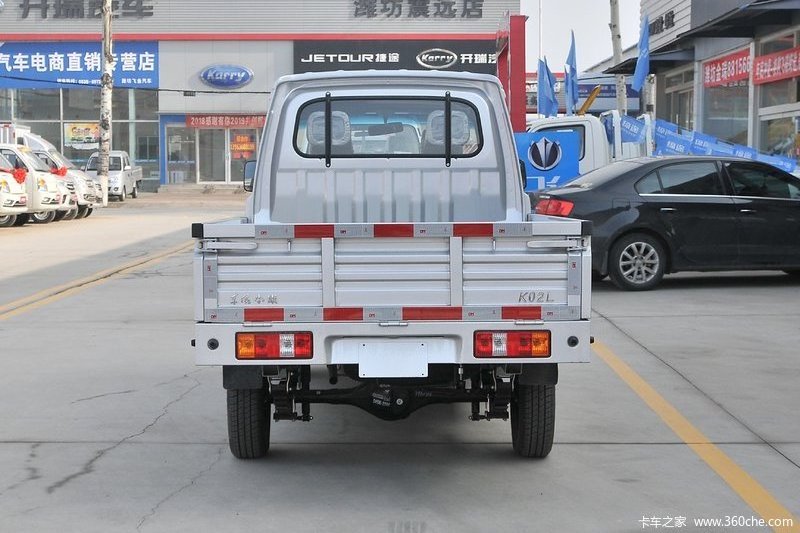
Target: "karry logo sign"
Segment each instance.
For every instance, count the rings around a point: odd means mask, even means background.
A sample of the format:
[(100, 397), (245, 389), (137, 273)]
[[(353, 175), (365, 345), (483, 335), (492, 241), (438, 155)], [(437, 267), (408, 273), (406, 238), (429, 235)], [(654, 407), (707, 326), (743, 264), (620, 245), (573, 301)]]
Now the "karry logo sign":
[(438, 70), (441, 69), (446, 69), (452, 66), (458, 62), (459, 56), (452, 51), (440, 48), (436, 48), (432, 49), (426, 50), (417, 55), (416, 58), (417, 63), (425, 68)]
[(535, 168), (541, 171), (548, 171), (556, 167), (562, 159), (562, 151), (560, 143), (552, 141), (544, 137), (531, 145), (528, 151), (528, 159)]
[(252, 81), (254, 75), (252, 71), (248, 68), (235, 65), (212, 65), (205, 68), (200, 74), (200, 78), (205, 84), (215, 88), (226, 89), (233, 89), (243, 87)]

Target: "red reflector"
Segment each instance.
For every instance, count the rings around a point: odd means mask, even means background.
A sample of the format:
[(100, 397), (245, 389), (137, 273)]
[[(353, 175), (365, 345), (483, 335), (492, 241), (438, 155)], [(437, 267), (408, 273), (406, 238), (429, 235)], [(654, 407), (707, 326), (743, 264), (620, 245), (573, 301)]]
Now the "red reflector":
[(284, 308), (246, 308), (244, 311), (244, 321), (249, 322), (280, 322), (284, 321)]
[(323, 311), (323, 321), (363, 321), (363, 308), (343, 308), (325, 308)]
[(334, 225), (330, 224), (319, 225), (317, 224), (307, 224), (303, 225), (295, 225), (294, 230), (295, 238), (324, 238), (328, 237), (330, 238), (334, 237)]
[(403, 307), (402, 312), (402, 320), (462, 320), (463, 316), (463, 312), (461, 307)]
[(311, 332), (271, 333), (236, 333), (236, 359), (309, 359), (313, 357), (313, 338)]
[(481, 236), (486, 237), (486, 236), (490, 237), (494, 235), (494, 229), (493, 224), (470, 223), (466, 224), (453, 224), (453, 235), (459, 237)]
[(568, 217), (574, 208), (574, 203), (570, 201), (550, 198), (551, 199), (545, 199), (538, 202), (535, 207), (535, 212), (539, 214)]
[(493, 351), (493, 334), (490, 332), (475, 332), (474, 353), (475, 357), (492, 357)]
[(501, 312), (502, 319), (508, 320), (515, 319), (522, 319), (537, 320), (541, 319), (541, 307), (535, 306), (527, 307), (520, 306), (516, 307), (502, 307)]
[(374, 237), (414, 237), (414, 224), (376, 224), (373, 226), (374, 230)]

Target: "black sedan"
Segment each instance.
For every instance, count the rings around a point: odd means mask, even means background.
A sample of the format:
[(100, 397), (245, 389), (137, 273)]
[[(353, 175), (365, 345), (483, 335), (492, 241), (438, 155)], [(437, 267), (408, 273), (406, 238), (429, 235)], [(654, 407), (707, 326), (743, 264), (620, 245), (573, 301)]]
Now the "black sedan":
[(781, 270), (795, 276), (800, 275), (800, 179), (768, 164), (741, 159), (704, 157), (670, 157), (666, 158), (641, 158), (617, 162), (590, 172), (561, 188), (545, 190), (531, 195), (537, 213), (585, 219), (593, 222), (592, 252), (594, 279), (609, 277), (616, 286), (628, 290), (646, 290), (655, 287), (666, 273), (682, 271), (708, 271), (770, 269)]

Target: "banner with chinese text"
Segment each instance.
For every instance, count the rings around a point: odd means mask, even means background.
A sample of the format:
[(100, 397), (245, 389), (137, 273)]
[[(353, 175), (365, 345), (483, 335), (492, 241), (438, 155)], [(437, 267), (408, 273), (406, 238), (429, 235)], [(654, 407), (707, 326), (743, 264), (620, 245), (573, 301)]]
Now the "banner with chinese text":
[[(99, 87), (102, 70), (101, 42), (6, 42), (0, 44), (0, 88), (62, 88)], [(143, 41), (141, 42), (117, 42), (114, 46), (114, 53), (116, 60), (114, 67), (114, 86), (120, 88), (159, 88), (158, 42)]]
[(748, 80), (751, 72), (751, 62), (749, 49), (744, 49), (714, 60), (703, 63), (703, 83), (706, 88), (711, 87), (724, 86), (734, 82)]

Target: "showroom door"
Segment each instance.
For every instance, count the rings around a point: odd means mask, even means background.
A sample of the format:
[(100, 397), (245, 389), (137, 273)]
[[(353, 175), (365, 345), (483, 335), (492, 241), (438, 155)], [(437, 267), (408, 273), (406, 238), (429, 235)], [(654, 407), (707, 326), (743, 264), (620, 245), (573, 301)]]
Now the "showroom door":
[(198, 181), (201, 183), (227, 183), (230, 181), (229, 170), (229, 155), (227, 130), (222, 128), (209, 128), (205, 129), (198, 129)]

